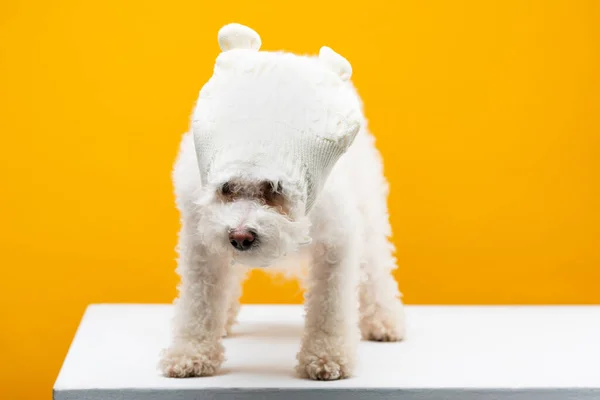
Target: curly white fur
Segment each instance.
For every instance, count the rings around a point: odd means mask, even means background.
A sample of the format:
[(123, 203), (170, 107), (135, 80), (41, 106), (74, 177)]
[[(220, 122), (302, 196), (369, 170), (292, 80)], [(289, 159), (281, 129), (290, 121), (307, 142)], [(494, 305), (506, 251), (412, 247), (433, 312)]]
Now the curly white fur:
[[(300, 375), (314, 379), (336, 379), (348, 377), (352, 372), (359, 329), (364, 339), (383, 341), (402, 340), (404, 333), (403, 312), (396, 283), (390, 272), (395, 268), (392, 245), (387, 238), (391, 233), (386, 206), (387, 184), (382, 173), (382, 164), (371, 135), (362, 130), (348, 152), (338, 162), (308, 219), (313, 244), (281, 260), (285, 267), (295, 261), (302, 264), (307, 254), (312, 258), (307, 284), (306, 307), (306, 328), (297, 371)], [(221, 338), (235, 321), (241, 282), (245, 276), (246, 265), (232, 265), (233, 253), (225, 236), (227, 220), (239, 218), (223, 204), (203, 205), (199, 200), (203, 194), (191, 135), (185, 134), (174, 172), (177, 201), (182, 217), (182, 227), (179, 240), (179, 273), (182, 279), (174, 324), (174, 338), (171, 347), (163, 353), (160, 368), (165, 375), (175, 377), (212, 375), (224, 360)], [(271, 231), (283, 217), (277, 214), (260, 230), (260, 215), (271, 213), (252, 203), (254, 227), (276, 239)], [(266, 250), (257, 254), (255, 261), (248, 259), (246, 264), (257, 265), (272, 263), (268, 270), (279, 271), (277, 257), (282, 251)], [(267, 248), (280, 249), (289, 245), (288, 237), (295, 235), (285, 232), (280, 236), (281, 242), (272, 240)]]
[[(223, 178), (203, 184), (192, 133), (184, 134), (173, 175), (178, 207), (182, 220), (178, 249), (179, 253), (178, 272), (181, 276), (180, 295), (177, 301), (172, 344), (161, 354), (160, 369), (164, 375), (172, 377), (207, 376), (215, 373), (224, 360), (223, 336), (229, 332), (239, 308), (240, 287), (248, 267), (265, 267), (269, 270), (279, 272), (308, 259), (310, 263), (307, 280), (305, 332), (299, 353), (297, 371), (300, 376), (320, 380), (342, 379), (351, 376), (355, 362), (357, 344), (360, 338), (379, 341), (400, 341), (404, 334), (404, 314), (399, 291), (391, 272), (395, 267), (394, 249), (389, 239), (391, 232), (387, 209), (388, 185), (384, 177), (381, 158), (364, 120), (354, 142), (334, 166), (313, 207), (307, 215), (303, 201), (305, 193), (297, 193), (297, 187), (275, 171), (246, 170), (242, 165), (228, 171), (229, 176), (236, 176), (236, 184), (246, 195), (224, 197), (221, 187)], [(246, 251), (236, 250), (229, 242), (229, 231), (244, 228), (256, 232), (257, 244)], [(261, 184), (266, 181), (281, 189), (276, 207), (261, 197)], [(340, 74), (349, 77), (350, 68), (339, 62)], [(256, 37), (250, 37), (245, 43), (249, 46), (256, 46)], [(308, 237), (312, 238), (312, 244), (299, 247)], [(350, 93), (359, 104), (357, 93), (352, 89)], [(224, 47), (233, 45), (224, 36)]]

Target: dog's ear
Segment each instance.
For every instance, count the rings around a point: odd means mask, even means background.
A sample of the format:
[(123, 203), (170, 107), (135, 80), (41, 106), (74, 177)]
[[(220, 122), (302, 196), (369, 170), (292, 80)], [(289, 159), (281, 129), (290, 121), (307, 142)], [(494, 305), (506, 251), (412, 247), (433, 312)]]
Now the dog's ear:
[(352, 74), (352, 68), (350, 63), (343, 57), (327, 46), (323, 46), (320, 50), (319, 55), (319, 60), (328, 68), (338, 75), (342, 80), (347, 81), (349, 80)]
[(235, 49), (246, 49), (258, 51), (261, 45), (261, 39), (257, 32), (246, 26), (235, 23), (231, 23), (221, 28), (218, 33), (218, 40), (220, 48), (224, 52)]

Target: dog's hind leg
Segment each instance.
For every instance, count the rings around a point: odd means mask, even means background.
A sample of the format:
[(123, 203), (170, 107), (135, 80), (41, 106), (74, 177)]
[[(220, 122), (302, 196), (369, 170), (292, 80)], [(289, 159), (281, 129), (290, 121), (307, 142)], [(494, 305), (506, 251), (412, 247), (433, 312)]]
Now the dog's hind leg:
[(398, 341), (403, 339), (405, 332), (404, 311), (398, 286), (392, 274), (392, 270), (395, 269), (395, 259), (393, 255), (393, 247), (384, 235), (378, 238), (372, 237), (366, 249), (365, 262), (361, 265), (360, 304), (360, 326), (363, 339), (378, 341)]

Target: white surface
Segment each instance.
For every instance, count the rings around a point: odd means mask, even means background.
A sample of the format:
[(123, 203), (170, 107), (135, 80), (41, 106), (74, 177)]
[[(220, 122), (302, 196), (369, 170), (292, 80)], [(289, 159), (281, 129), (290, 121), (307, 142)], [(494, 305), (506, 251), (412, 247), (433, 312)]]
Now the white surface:
[(228, 393), (238, 399), (305, 398), (308, 389), (317, 398), (406, 399), (465, 398), (523, 398), (556, 399), (571, 398), (600, 399), (600, 307), (407, 307), (408, 337), (404, 343), (361, 342), (359, 349), (359, 359), (355, 377), (344, 381), (316, 382), (296, 378), (293, 373), (303, 323), (301, 306), (244, 306), (233, 336), (224, 340), (227, 359), (219, 376), (187, 379), (169, 379), (160, 376), (156, 368), (160, 350), (169, 344), (171, 305), (91, 305), (86, 312), (55, 385), (55, 399), (199, 399), (211, 399), (218, 394)]

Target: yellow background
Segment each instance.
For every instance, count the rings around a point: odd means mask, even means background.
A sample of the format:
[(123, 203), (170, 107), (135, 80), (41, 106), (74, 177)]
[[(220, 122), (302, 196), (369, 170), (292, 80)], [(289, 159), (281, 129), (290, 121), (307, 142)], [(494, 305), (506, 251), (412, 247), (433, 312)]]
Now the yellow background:
[[(51, 387), (86, 304), (93, 302), (170, 302), (175, 295), (174, 250), (178, 220), (174, 207), (169, 171), (200, 85), (209, 77), (218, 48), (215, 34), (221, 25), (234, 20), (250, 25), (262, 35), (264, 48), (315, 54), (322, 45), (330, 45), (353, 63), (355, 83), (363, 97), (368, 117), (386, 161), (386, 172), (392, 184), (391, 214), (401, 267), (397, 274), (408, 303), (600, 303), (600, 1), (529, 1), (368, 1), (361, 4), (344, 1), (263, 2), (245, 1), (29, 1), (3, 0), (0, 4), (0, 309), (1, 325), (0, 374), (2, 399), (50, 398)], [(273, 285), (265, 276), (255, 273), (245, 287), (244, 302), (300, 302), (302, 296), (295, 284)]]

